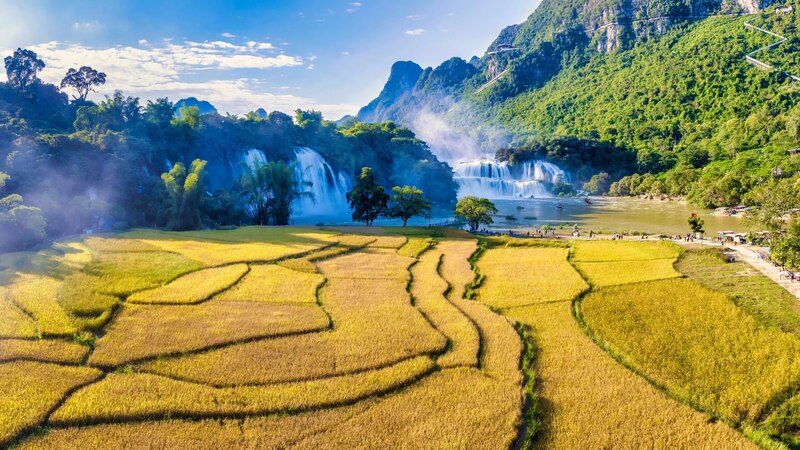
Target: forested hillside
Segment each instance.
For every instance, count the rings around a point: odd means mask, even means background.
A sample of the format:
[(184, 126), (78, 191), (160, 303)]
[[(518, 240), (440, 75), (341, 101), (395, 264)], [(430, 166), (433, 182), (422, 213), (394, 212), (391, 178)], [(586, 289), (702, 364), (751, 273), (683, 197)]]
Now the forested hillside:
[[(60, 87), (41, 82), (36, 75), (46, 64), (35, 53), (19, 50), (5, 60), (9, 82), (0, 83), (0, 251), (23, 249), (45, 239), (82, 232), (87, 229), (107, 230), (143, 226), (187, 229), (258, 223), (274, 218), (253, 216), (252, 200), (258, 196), (269, 204), (288, 204), (314, 190), (295, 171), (297, 147), (310, 147), (320, 154), (331, 166), (329, 178), (340, 173), (351, 180), (366, 166), (372, 167), (379, 183), (386, 187), (409, 184), (422, 188), (437, 207), (450, 208), (455, 202), (456, 188), (449, 165), (442, 163), (412, 132), (389, 123), (375, 124), (356, 123), (342, 128), (313, 111), (297, 111), (295, 117), (279, 112), (266, 113), (263, 109), (241, 117), (217, 114), (211, 105), (192, 98), (181, 102), (185, 107), (179, 108), (167, 99), (143, 102), (120, 92), (98, 102), (84, 99), (94, 86), (82, 77), (78, 97), (68, 99), (74, 87), (66, 83)], [(241, 164), (253, 148), (271, 165), (250, 183), (242, 183), (246, 170)], [(277, 190), (284, 181), (290, 188)]]
[[(792, 176), (800, 165), (787, 151), (800, 145), (800, 85), (786, 73), (799, 73), (798, 7), (794, 3), (769, 6), (758, 2), (656, 2), (543, 2), (525, 23), (504, 29), (482, 58), (474, 58), (468, 63), (475, 68), (472, 75), (460, 69), (454, 86), (431, 88), (421, 79), (407, 92), (393, 95), (399, 100), (382, 104), (381, 114), (370, 113), (375, 118), (420, 126), (407, 118), (422, 108), (435, 111), (455, 129), (471, 136), (483, 144), (483, 151), (516, 161), (539, 158), (557, 163), (574, 172), (578, 183), (602, 171), (621, 181), (611, 186), (614, 195), (685, 195), (695, 204), (712, 207), (749, 202), (746, 194), (778, 173), (784, 177)], [(777, 70), (770, 71), (757, 68), (744, 61), (747, 54), (778, 40), (772, 36), (743, 26), (747, 22), (787, 37), (787, 41), (757, 55)], [(500, 148), (484, 138), (500, 130), (506, 134), (509, 148)], [(441, 72), (459, 65), (451, 60), (431, 71), (442, 79), (449, 78)]]

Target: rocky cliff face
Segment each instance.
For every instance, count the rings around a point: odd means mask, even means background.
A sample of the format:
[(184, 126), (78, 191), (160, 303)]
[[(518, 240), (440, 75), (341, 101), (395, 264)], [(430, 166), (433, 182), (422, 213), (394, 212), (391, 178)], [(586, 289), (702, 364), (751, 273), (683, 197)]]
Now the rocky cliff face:
[(460, 95), (464, 90), (464, 83), (480, 71), (475, 65), (460, 58), (452, 58), (435, 68), (427, 68), (423, 70), (420, 66), (412, 62), (399, 62), (394, 64), (389, 79), (378, 97), (358, 112), (358, 119), (367, 122), (379, 122), (389, 120), (407, 124), (406, 116), (422, 108), (437, 112), (443, 109), (447, 109), (460, 99)]
[(590, 0), (544, 0), (528, 20), (515, 28), (510, 27), (502, 31), (496, 42), (507, 41), (509, 33), (514, 33), (514, 44), (519, 47), (528, 47), (537, 45), (562, 29), (575, 26), (583, 27), (594, 41), (596, 50), (608, 52), (628, 47), (641, 40), (645, 40), (664, 33), (675, 23), (697, 20), (719, 14), (755, 13), (772, 4), (773, 0)]

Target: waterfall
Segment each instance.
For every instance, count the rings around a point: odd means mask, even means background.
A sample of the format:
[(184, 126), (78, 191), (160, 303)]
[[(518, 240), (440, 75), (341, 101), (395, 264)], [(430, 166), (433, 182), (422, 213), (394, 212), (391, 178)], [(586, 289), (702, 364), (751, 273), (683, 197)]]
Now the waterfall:
[(256, 163), (267, 164), (268, 160), (265, 154), (262, 150), (252, 148), (245, 152), (243, 162), (244, 160), (249, 167), (254, 167)]
[(312, 149), (304, 147), (295, 148), (295, 154), (297, 163), (295, 167), (297, 179), (307, 184), (299, 186), (300, 190), (311, 193), (312, 197), (303, 197), (295, 202), (294, 209), (297, 214), (303, 216), (326, 216), (344, 214), (348, 209), (346, 195), (348, 187), (347, 179), (344, 173), (336, 173), (323, 157)]
[(520, 198), (543, 197), (551, 196), (550, 187), (553, 183), (569, 181), (568, 175), (561, 169), (552, 163), (541, 161), (529, 161), (512, 166), (505, 162), (500, 162), (488, 159), (482, 159), (460, 162), (455, 169), (455, 180), (459, 186), (459, 197), (474, 196), (490, 198)]

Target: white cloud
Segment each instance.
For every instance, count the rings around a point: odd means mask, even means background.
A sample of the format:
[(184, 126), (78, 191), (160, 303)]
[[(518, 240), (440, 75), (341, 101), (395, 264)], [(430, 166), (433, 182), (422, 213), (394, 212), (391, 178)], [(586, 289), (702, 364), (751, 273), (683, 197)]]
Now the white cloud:
[(417, 14), (412, 14), (414, 15), (408, 15), (407, 14), (406, 19), (414, 21), (417, 21), (422, 19), (422, 16)]
[[(221, 41), (201, 42), (190, 41), (176, 42), (165, 40), (161, 44), (151, 43), (147, 45), (97, 48), (71, 43), (51, 42), (30, 46), (48, 64), (40, 76), (47, 82), (58, 83), (69, 68), (89, 65), (108, 74), (108, 82), (99, 89), (99, 95), (108, 95), (119, 89), (128, 95), (140, 97), (144, 101), (166, 96), (175, 101), (184, 97), (193, 96), (211, 101), (221, 112), (242, 114), (260, 107), (288, 112), (298, 108), (321, 110), (332, 120), (358, 110), (358, 106), (347, 104), (319, 104), (312, 99), (286, 94), (274, 94), (266, 91), (283, 89), (267, 86), (260, 79), (244, 78), (229, 78), (232, 69), (268, 69), (306, 66), (313, 69), (314, 65), (305, 63), (304, 58), (282, 54), (264, 54), (263, 49), (272, 52), (273, 47), (270, 43), (254, 42), (243, 45), (236, 45)], [(186, 81), (186, 75), (197, 75), (202, 73), (202, 81)]]
[(363, 6), (363, 2), (350, 2), (350, 7), (346, 9), (346, 12), (351, 14), (352, 13), (356, 12)]
[(78, 32), (83, 32), (94, 31), (102, 28), (102, 24), (96, 20), (91, 21), (77, 22), (73, 23), (73, 29)]
[(145, 39), (141, 39), (138, 41), (138, 45), (141, 46), (147, 46), (149, 45), (149, 41)]
[(221, 36), (225, 38), (231, 39), (236, 38), (236, 35), (228, 32), (223, 32), (225, 33), (221, 33)]
[(418, 28), (414, 29), (406, 30), (405, 34), (411, 36), (420, 36), (428, 32), (427, 31), (427, 30), (423, 28)]

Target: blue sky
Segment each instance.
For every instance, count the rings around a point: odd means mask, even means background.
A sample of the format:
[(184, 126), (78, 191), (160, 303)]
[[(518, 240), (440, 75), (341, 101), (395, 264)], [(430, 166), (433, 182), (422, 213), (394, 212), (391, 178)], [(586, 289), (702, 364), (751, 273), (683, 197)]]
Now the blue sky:
[(220, 110), (240, 114), (260, 107), (288, 111), (298, 108), (319, 108), (330, 120), (355, 112), (379, 93), (394, 60), (412, 60), (424, 66), (435, 66), (449, 57), (481, 55), (504, 26), (524, 21), (537, 5), (539, 0), (396, 0), (226, 1), (143, 0), (135, 1), (107, 0), (103, 2), (76, 0), (0, 0), (0, 50), (6, 55), (18, 46), (35, 49), (48, 65), (41, 77), (57, 83), (68, 68), (87, 64), (108, 73), (108, 83), (96, 98), (117, 88), (146, 100), (167, 95), (174, 101), (189, 94), (212, 101)]

